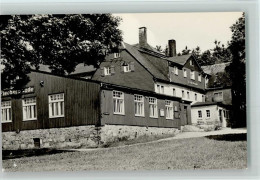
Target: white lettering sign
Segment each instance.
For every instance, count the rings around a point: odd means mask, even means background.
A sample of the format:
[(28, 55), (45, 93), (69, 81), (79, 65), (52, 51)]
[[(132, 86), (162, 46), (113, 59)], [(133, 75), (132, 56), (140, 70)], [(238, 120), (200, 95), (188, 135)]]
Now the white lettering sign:
[(1, 96), (7, 96), (21, 94), (33, 93), (34, 91), (34, 87), (27, 87), (21, 90), (11, 90), (1, 91)]

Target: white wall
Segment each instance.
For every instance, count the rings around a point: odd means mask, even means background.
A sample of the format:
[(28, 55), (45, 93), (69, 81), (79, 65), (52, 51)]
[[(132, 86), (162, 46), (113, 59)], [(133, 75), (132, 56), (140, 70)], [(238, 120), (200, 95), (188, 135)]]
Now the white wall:
[[(221, 108), (222, 112), (222, 118), (223, 120), (222, 127), (226, 127), (227, 126), (226, 117), (224, 117), (223, 110), (227, 111), (226, 110), (225, 108), (219, 107), (216, 105), (207, 105), (209, 106), (205, 106), (191, 107), (191, 120), (192, 124), (197, 124), (198, 121), (206, 121), (204, 122), (211, 121), (220, 121), (219, 116), (219, 111)], [(209, 119), (206, 115), (206, 110), (210, 110), (210, 116)], [(198, 115), (198, 111), (201, 110), (202, 112), (202, 118), (199, 118)]]
[[(164, 94), (166, 95), (173, 96), (173, 89), (175, 89), (176, 97), (179, 97), (183, 99), (185, 100), (192, 101), (192, 105), (193, 104), (197, 102), (204, 102), (205, 100), (205, 98), (203, 101), (202, 94), (204, 97), (206, 96), (205, 95), (195, 91), (192, 91), (187, 88), (175, 85), (162, 83), (155, 83), (154, 88), (155, 86), (155, 92), (158, 93), (162, 93), (158, 91), (157, 85), (164, 86)], [(190, 98), (187, 98), (187, 91), (189, 92), (190, 96)], [(185, 97), (183, 98), (182, 97), (182, 91), (184, 91)], [(197, 100), (195, 100), (195, 94), (197, 94)]]

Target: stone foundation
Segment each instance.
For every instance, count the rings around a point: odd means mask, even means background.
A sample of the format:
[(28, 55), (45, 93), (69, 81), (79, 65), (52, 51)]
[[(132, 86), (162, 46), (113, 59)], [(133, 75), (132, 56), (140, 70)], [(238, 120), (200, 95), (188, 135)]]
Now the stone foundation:
[(174, 128), (164, 128), (148, 127), (128, 126), (110, 125), (106, 125), (101, 127), (89, 126), (84, 126), (61, 128), (44, 129), (32, 130), (25, 130), (18, 133), (14, 132), (2, 132), (2, 149), (5, 150), (30, 149), (41, 148), (53, 148), (57, 149), (78, 148), (94, 148), (108, 144), (112, 142), (123, 140), (129, 140), (137, 138), (143, 136), (148, 135), (157, 135), (170, 134), (174, 135), (180, 132), (179, 130)]
[(179, 133), (179, 130), (174, 128), (165, 128), (149, 127), (129, 126), (110, 125), (106, 125), (102, 127), (100, 131), (100, 145), (105, 145), (110, 143), (113, 142), (124, 140), (130, 140), (143, 136), (155, 135), (159, 135), (170, 134), (175, 135)]

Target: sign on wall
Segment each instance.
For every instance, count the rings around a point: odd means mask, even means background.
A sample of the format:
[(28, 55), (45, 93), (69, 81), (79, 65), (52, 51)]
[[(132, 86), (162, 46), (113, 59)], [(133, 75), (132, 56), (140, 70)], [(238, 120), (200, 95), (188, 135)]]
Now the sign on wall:
[(1, 91), (1, 96), (6, 96), (15, 95), (22, 94), (33, 93), (35, 90), (33, 86), (29, 87), (27, 87), (21, 90), (11, 90)]

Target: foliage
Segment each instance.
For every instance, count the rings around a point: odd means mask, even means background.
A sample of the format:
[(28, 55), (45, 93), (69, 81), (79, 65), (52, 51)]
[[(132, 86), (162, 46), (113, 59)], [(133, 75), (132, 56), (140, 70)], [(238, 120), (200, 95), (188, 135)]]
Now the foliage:
[(245, 68), (246, 64), (245, 53), (245, 14), (243, 13), (242, 17), (239, 18), (236, 22), (236, 23), (231, 26), (232, 36), (231, 43), (230, 41), (229, 48), (232, 55), (232, 61), (230, 65), (225, 69), (229, 72), (232, 82), (232, 100), (234, 116), (233, 117), (233, 126), (239, 127), (240, 126), (246, 126), (246, 77)]
[(232, 81), (231, 81), (229, 73), (228, 74), (225, 70), (225, 72), (219, 72), (215, 74), (211, 74), (211, 78), (209, 79), (208, 86), (209, 88), (220, 87), (230, 87), (232, 85)]
[[(2, 71), (2, 88), (8, 88), (13, 85), (14, 88), (20, 88), (26, 84), (29, 80), (26, 74), (30, 72), (30, 67), (34, 67), (38, 69), (40, 64), (48, 65), (54, 74), (69, 74), (74, 71), (77, 64), (82, 63), (89, 65), (93, 65), (97, 67), (104, 59), (105, 55), (118, 47), (122, 40), (121, 32), (118, 28), (120, 21), (120, 19), (109, 14), (88, 14), (86, 15), (43, 15), (21, 16), (11, 16), (8, 20), (7, 24), (5, 20), (1, 25), (1, 43), (2, 45), (1, 64), (4, 68)], [(13, 84), (9, 82), (14, 82)]]

